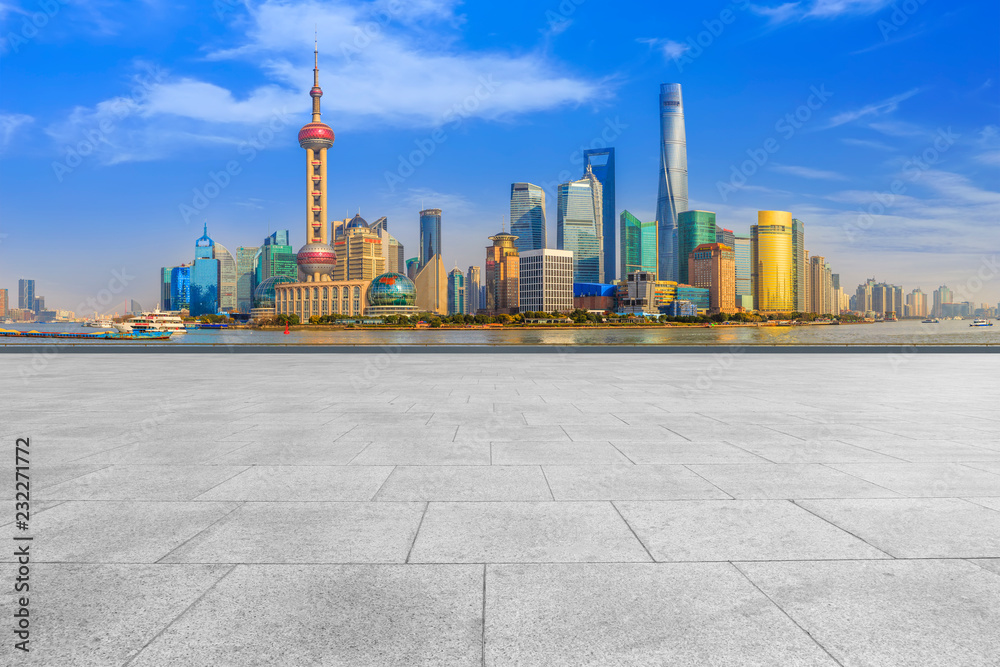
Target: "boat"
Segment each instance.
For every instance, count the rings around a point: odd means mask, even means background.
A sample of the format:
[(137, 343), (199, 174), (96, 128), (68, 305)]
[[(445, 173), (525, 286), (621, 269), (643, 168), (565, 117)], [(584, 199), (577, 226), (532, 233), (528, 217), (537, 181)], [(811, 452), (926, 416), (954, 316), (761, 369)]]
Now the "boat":
[(61, 339), (108, 340), (169, 340), (172, 335), (168, 332), (135, 332), (128, 330), (105, 331), (92, 333), (80, 332), (42, 332), (33, 330), (26, 332), (12, 330), (0, 329), (0, 337), (52, 338)]
[(923, 320), (922, 323), (940, 323), (940, 321), (936, 318), (930, 318)]
[(150, 312), (144, 312), (140, 315), (134, 317), (127, 321), (131, 328), (130, 331), (141, 332), (167, 332), (175, 334), (181, 334), (186, 332), (184, 323), (180, 317), (174, 314), (160, 311), (158, 308)]
[(109, 329), (113, 328), (113, 323), (111, 319), (107, 318), (98, 318), (100, 319), (88, 320), (83, 322), (83, 326), (88, 327), (102, 329)]
[(230, 328), (229, 327), (228, 323), (202, 323), (199, 327), (199, 329), (207, 329), (211, 330), (224, 329)]
[(977, 319), (969, 326), (976, 327), (992, 327), (993, 323), (988, 320), (984, 319)]

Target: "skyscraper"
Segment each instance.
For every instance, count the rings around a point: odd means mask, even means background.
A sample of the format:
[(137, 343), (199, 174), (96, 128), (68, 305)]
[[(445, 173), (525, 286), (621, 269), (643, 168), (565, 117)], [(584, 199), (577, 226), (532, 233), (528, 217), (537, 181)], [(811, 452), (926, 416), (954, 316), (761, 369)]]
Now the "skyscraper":
[(749, 310), (753, 308), (752, 298), (751, 241), (749, 237), (735, 235), (734, 240), (735, 264), (736, 294), (737, 306), (743, 307)]
[(158, 307), (166, 311), (172, 310), (171, 297), (171, 277), (172, 267), (161, 267), (160, 276), (160, 294)]
[(387, 261), (383, 248), (383, 235), (369, 227), (368, 223), (357, 213), (352, 219), (338, 229), (333, 245), (336, 256), (336, 262), (332, 273), (334, 281), (351, 281), (362, 280), (369, 281), (386, 272)]
[(628, 211), (624, 210), (620, 216), (620, 259), (622, 279), (626, 279), (629, 274), (637, 271), (657, 273), (657, 244), (658, 226), (656, 221), (648, 222), (642, 222)]
[(467, 273), (466, 291), (467, 295), (467, 308), (466, 313), (475, 315), (482, 306), (480, 295), (481, 287), (480, 266), (469, 266)]
[(690, 255), (696, 247), (705, 244), (711, 244), (716, 242), (716, 213), (708, 211), (689, 210), (677, 213), (677, 255), (679, 263), (676, 277), (669, 280), (676, 280), (681, 284), (690, 284), (689, 271), (689, 263)]
[(515, 245), (516, 237), (503, 231), (489, 238), (494, 244), (486, 248), (486, 296), (484, 308), (490, 315), (515, 314), (519, 311), (519, 255)]
[(432, 312), (442, 315), (446, 315), (448, 311), (448, 276), (445, 270), (442, 258), (438, 255), (433, 255), (417, 273), (414, 281), (416, 292), (415, 304), (420, 312)]
[(219, 308), (219, 261), (214, 258), (214, 241), (208, 236), (206, 223), (203, 235), (196, 241), (195, 254), (195, 260), (190, 272), (190, 315), (195, 316), (218, 313)]
[(0, 317), (5, 318), (7, 317), (9, 309), (9, 296), (7, 288), (0, 288)]
[(387, 217), (383, 216), (378, 219), (369, 225), (370, 229), (379, 235), (382, 241), (383, 254), (386, 260), (386, 271), (396, 273), (405, 274), (406, 270), (404, 251), (404, 247), (388, 230), (388, 224)]
[(616, 210), (615, 187), (615, 149), (611, 147), (600, 149), (588, 149), (583, 152), (585, 167), (589, 166), (602, 187), (602, 235), (603, 257), (603, 282), (609, 284), (614, 282), (618, 258), (616, 254), (615, 228)]
[(661, 84), (659, 99), (660, 136), (659, 190), (656, 211), (659, 228), (659, 280), (678, 281), (680, 266), (686, 263), (686, 258), (681, 258), (678, 253), (677, 214), (688, 209), (688, 181), (685, 126), (681, 84)]
[(231, 253), (221, 244), (216, 243), (213, 247), (213, 256), (219, 263), (219, 275), (218, 279), (219, 293), (219, 312), (237, 312), (237, 269), (236, 262)]
[(810, 300), (811, 296), (809, 293), (810, 277), (808, 273), (810, 269), (804, 240), (804, 223), (800, 220), (792, 218), (792, 227), (793, 279), (793, 292), (794, 310), (798, 312), (820, 312), (818, 311), (808, 311), (811, 305)]
[(545, 192), (541, 187), (528, 183), (511, 183), (510, 211), (511, 234), (517, 236), (516, 246), (520, 252), (545, 248), (547, 244), (547, 239), (545, 209)]
[(297, 257), (289, 243), (289, 230), (274, 232), (266, 238), (254, 258), (254, 285), (258, 285), (269, 278), (278, 276), (290, 278), (294, 281), (298, 282), (299, 272), (297, 264)]
[(935, 317), (940, 317), (944, 316), (944, 304), (949, 304), (953, 303), (953, 292), (945, 285), (943, 285), (933, 292), (933, 308), (932, 315)]
[(236, 264), (237, 280), (237, 312), (249, 314), (252, 307), (253, 291), (255, 287), (253, 265), (254, 258), (258, 251), (259, 247), (238, 247), (237, 252)]
[(733, 248), (735, 245), (735, 236), (734, 231), (722, 228), (717, 225), (716, 228), (716, 242)]
[(18, 284), (18, 308), (30, 310), (33, 308), (35, 297), (35, 280), (27, 279), (19, 279)]
[(709, 307), (712, 312), (733, 313), (736, 309), (735, 276), (735, 252), (729, 246), (718, 243), (699, 244), (690, 254), (688, 273), (691, 286), (709, 289)]
[(558, 188), (557, 225), (557, 241), (558, 249), (572, 251), (574, 256), (574, 282), (589, 283), (599, 283), (604, 275), (603, 264), (603, 205), (601, 185), (588, 165), (582, 179), (561, 184)]
[(927, 308), (927, 295), (920, 290), (920, 288), (916, 288), (906, 296), (905, 317), (925, 317), (928, 315)]
[(421, 211), (419, 215), (420, 241), (418, 270), (422, 268), (433, 256), (441, 254), (441, 220), (442, 210), (434, 208)]
[(450, 315), (466, 313), (466, 294), (465, 277), (462, 271), (456, 266), (448, 275), (448, 314)]
[(419, 265), (419, 258), (413, 257), (415, 258), (410, 258), (405, 261), (405, 265), (406, 269), (405, 274), (412, 282), (415, 278)]
[[(800, 312), (810, 312), (822, 315), (832, 313), (833, 304), (828, 300), (830, 296), (825, 288), (825, 269), (826, 265), (824, 256), (814, 255), (810, 257), (809, 268), (810, 302), (806, 304), (803, 309), (795, 308)], [(794, 242), (794, 231), (793, 233), (793, 244)]]
[(171, 309), (175, 311), (190, 310), (191, 265), (182, 265), (171, 269)]
[(550, 249), (540, 249), (518, 254), (519, 270), (519, 308), (521, 312), (568, 312), (573, 310), (573, 255), (569, 251)]
[(758, 211), (758, 224), (751, 227), (751, 263), (753, 294), (755, 308), (761, 312), (792, 312), (794, 305), (792, 275), (793, 269), (791, 213), (778, 211)]

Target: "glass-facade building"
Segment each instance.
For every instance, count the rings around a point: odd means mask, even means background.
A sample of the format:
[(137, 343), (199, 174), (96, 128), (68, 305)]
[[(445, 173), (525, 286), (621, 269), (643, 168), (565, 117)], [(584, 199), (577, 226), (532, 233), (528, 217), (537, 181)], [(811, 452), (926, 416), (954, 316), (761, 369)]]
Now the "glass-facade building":
[(698, 310), (708, 310), (710, 307), (710, 289), (706, 288), (677, 284), (675, 301), (687, 301), (695, 305)]
[(448, 315), (466, 314), (466, 296), (465, 275), (460, 269), (456, 267), (449, 273), (447, 285), (448, 293), (447, 297), (448, 305)]
[(686, 256), (681, 256), (678, 250), (677, 214), (688, 209), (688, 177), (685, 127), (681, 85), (675, 83), (661, 84), (659, 99), (660, 137), (659, 190), (656, 210), (659, 226), (659, 274), (661, 280), (678, 280), (680, 267), (686, 264)]
[(558, 189), (557, 222), (557, 249), (572, 251), (574, 256), (574, 283), (600, 283), (603, 275), (603, 226), (602, 222), (603, 206), (601, 185), (588, 166), (585, 176), (579, 180), (561, 184)]
[(34, 309), (35, 293), (35, 280), (31, 279), (19, 279), (18, 284), (18, 308), (30, 310)]
[(716, 242), (727, 246), (733, 249), (734, 245), (735, 233), (731, 230), (726, 229), (716, 226)]
[(236, 266), (237, 278), (236, 287), (238, 312), (249, 314), (252, 307), (253, 292), (255, 287), (254, 272), (254, 258), (259, 251), (259, 247), (240, 247), (237, 249)]
[(639, 272), (651, 272), (657, 275), (658, 226), (656, 221), (648, 222), (642, 222), (627, 210), (621, 213), (619, 222), (620, 234), (620, 268), (622, 276), (625, 280), (630, 273)]
[(740, 297), (748, 297), (752, 296), (751, 270), (751, 257), (750, 238), (742, 236), (734, 236), (735, 267), (736, 289), (737, 301), (739, 305)]
[(585, 167), (589, 167), (602, 186), (602, 202), (603, 270), (604, 276), (602, 281), (609, 284), (615, 281), (615, 270), (618, 259), (616, 251), (615, 221), (616, 217), (615, 182), (615, 150), (612, 146), (604, 148), (584, 150), (583, 154)]
[(218, 260), (219, 264), (218, 289), (219, 312), (237, 312), (237, 264), (231, 252), (220, 244), (216, 243), (213, 248), (214, 254), (214, 259)]
[(195, 316), (218, 313), (219, 309), (219, 273), (220, 262), (214, 258), (214, 241), (208, 236), (206, 224), (203, 236), (196, 241), (195, 254), (195, 260), (190, 272), (190, 315)]
[(545, 192), (541, 187), (528, 183), (511, 183), (510, 208), (511, 233), (519, 238), (514, 242), (519, 252), (523, 252), (545, 248), (547, 243), (545, 208)]
[(406, 276), (411, 280), (415, 279), (416, 274), (419, 268), (419, 258), (412, 258), (405, 260)]
[(680, 212), (677, 217), (678, 221), (677, 228), (678, 240), (677, 244), (679, 265), (677, 282), (682, 283), (690, 283), (690, 278), (688, 268), (688, 261), (695, 248), (703, 244), (711, 244), (716, 242), (716, 213), (708, 211), (693, 210)]
[(754, 305), (759, 312), (792, 312), (794, 307), (793, 274), (794, 270), (791, 213), (782, 211), (758, 211), (758, 224), (751, 227), (751, 271)]
[(191, 272), (191, 266), (179, 266), (171, 269), (171, 276), (170, 297), (171, 309), (175, 311), (190, 310)]
[(254, 284), (258, 285), (268, 278), (278, 276), (288, 277), (298, 282), (298, 268), (296, 254), (289, 242), (289, 234), (288, 230), (274, 232), (266, 238), (255, 256), (254, 263)]
[(168, 311), (172, 310), (171, 293), (171, 277), (172, 267), (161, 267), (160, 280), (160, 294), (158, 307), (164, 311)]
[(420, 234), (419, 259), (418, 271), (424, 267), (434, 255), (441, 255), (441, 209), (427, 209), (420, 212), (419, 224)]
[(796, 312), (809, 312), (811, 297), (809, 288), (810, 282), (808, 277), (809, 269), (804, 239), (804, 223), (800, 220), (793, 218), (791, 222), (792, 232), (793, 278), (793, 307)]
[(481, 286), (481, 271), (479, 266), (469, 266), (467, 273), (466, 291), (467, 295), (467, 308), (466, 313), (475, 315), (482, 306), (482, 302), (480, 298)]

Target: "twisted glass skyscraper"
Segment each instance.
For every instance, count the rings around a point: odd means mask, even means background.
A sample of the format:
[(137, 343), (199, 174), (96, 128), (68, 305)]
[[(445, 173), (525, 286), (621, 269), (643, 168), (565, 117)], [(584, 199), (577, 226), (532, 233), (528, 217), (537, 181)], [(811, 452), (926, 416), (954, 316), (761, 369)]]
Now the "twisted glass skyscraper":
[(684, 117), (681, 89), (681, 84), (662, 84), (659, 98), (661, 135), (659, 181), (659, 191), (656, 211), (659, 228), (658, 252), (659, 260), (659, 280), (678, 280), (680, 265), (687, 260), (678, 256), (677, 214), (688, 209), (688, 179)]

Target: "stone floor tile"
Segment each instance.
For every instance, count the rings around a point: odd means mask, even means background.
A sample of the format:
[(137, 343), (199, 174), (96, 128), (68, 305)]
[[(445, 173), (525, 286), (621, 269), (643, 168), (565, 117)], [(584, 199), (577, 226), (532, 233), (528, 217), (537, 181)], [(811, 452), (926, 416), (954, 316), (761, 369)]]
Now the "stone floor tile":
[(533, 466), (495, 466), (399, 466), (395, 468), (375, 499), (381, 501), (543, 501), (552, 499), (541, 468)]
[(547, 465), (543, 468), (555, 500), (663, 500), (686, 499), (729, 499), (728, 495), (682, 465)]

